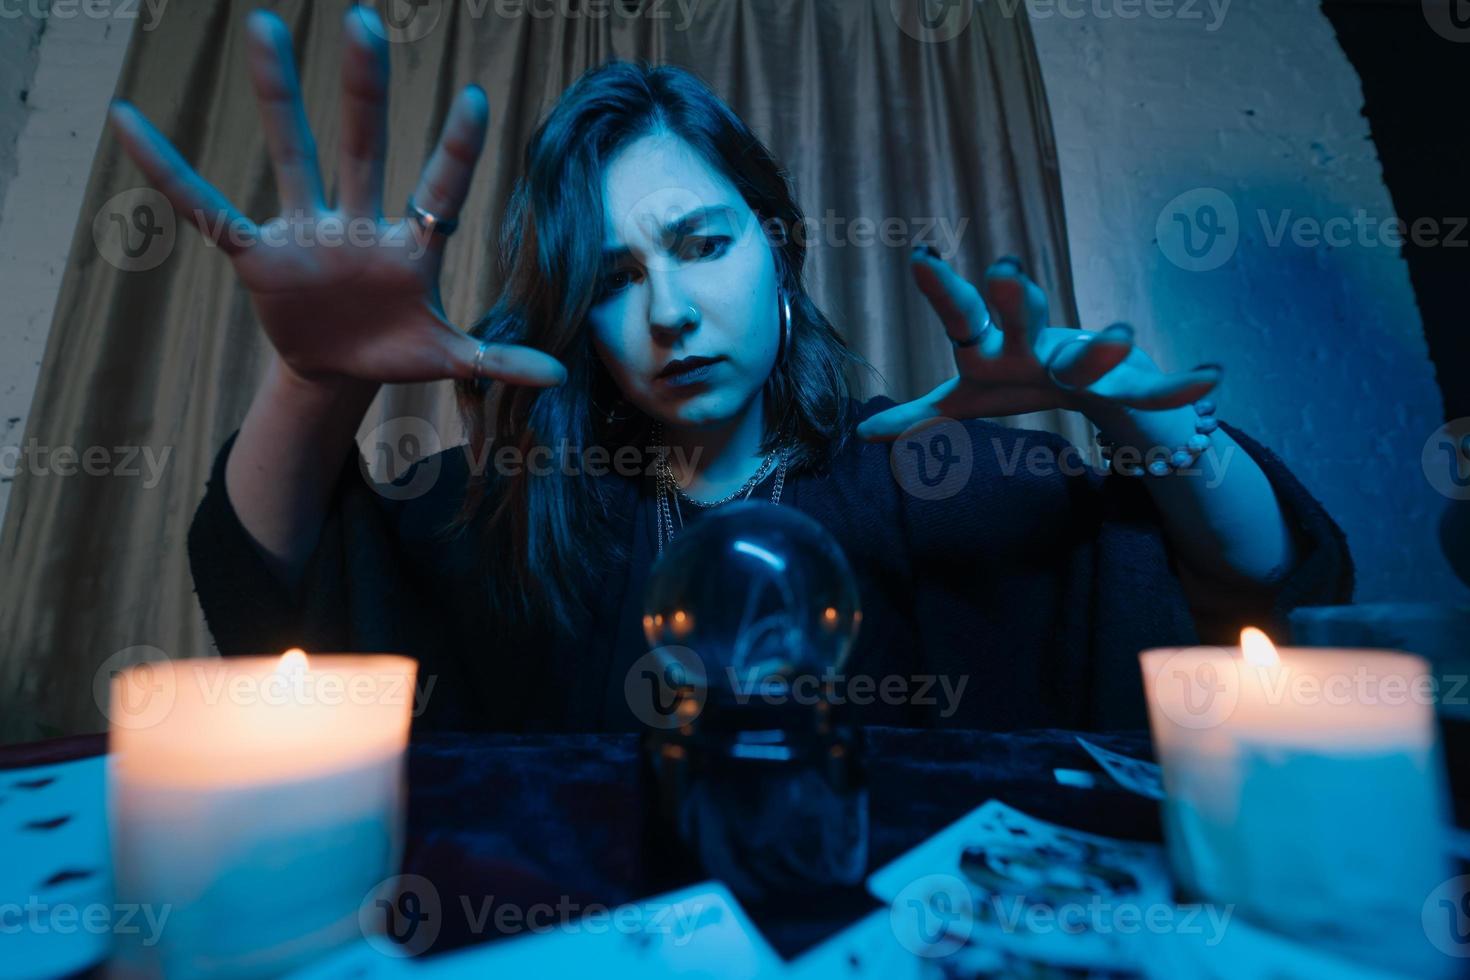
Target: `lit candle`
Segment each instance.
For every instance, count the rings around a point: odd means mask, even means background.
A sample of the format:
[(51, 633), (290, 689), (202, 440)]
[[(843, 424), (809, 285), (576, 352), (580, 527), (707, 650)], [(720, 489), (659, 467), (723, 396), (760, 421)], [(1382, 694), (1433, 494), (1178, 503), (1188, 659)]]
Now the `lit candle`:
[(111, 972), (118, 976), (250, 976), (282, 973), (359, 936), (359, 908), (372, 891), (397, 871), (401, 854), (404, 756), (413, 708), (416, 662), (399, 656), (320, 656), (291, 651), (282, 657), (212, 658), (145, 663), (118, 674), (111, 684), (109, 798), (116, 900), (166, 917), (153, 946), (129, 934), (118, 934)]
[(1393, 650), (1276, 648), (1260, 630), (1246, 629), (1239, 649), (1211, 647), (1146, 650), (1141, 656), (1150, 720), (1165, 787), (1164, 820), (1171, 861), (1180, 884), (1193, 897), (1236, 906), (1239, 914), (1309, 944), (1325, 946), (1397, 969), (1413, 961), (1430, 973), (1447, 963), (1427, 942), (1420, 912), (1429, 893), (1450, 875), (1444, 831), (1448, 812), (1428, 665), (1420, 658)]

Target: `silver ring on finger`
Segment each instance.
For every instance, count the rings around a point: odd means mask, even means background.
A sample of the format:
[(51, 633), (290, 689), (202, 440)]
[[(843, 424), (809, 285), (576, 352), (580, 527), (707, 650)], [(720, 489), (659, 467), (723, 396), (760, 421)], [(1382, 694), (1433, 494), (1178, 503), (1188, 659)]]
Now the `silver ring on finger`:
[(1071, 392), (1080, 390), (1079, 386), (1069, 385), (1061, 381), (1055, 374), (1055, 363), (1061, 353), (1069, 346), (1079, 343), (1087, 344), (1091, 342), (1093, 335), (1089, 334), (1083, 336), (1072, 338), (1057, 347), (1047, 361), (1045, 365), (1046, 374), (1052, 383), (1061, 390), (1065, 392)]
[(489, 341), (482, 340), (479, 344), (475, 353), (472, 363), (473, 378), (480, 379), (484, 377), (484, 359), (491, 345)]
[(433, 234), (439, 234), (447, 237), (453, 234), (459, 224), (458, 220), (443, 218), (417, 205), (410, 195), (406, 203), (406, 210), (426, 233)]
[(950, 337), (951, 342), (955, 349), (976, 347), (981, 343), (993, 327), (993, 321), (987, 311), (985, 322), (974, 336), (964, 340), (960, 340)]

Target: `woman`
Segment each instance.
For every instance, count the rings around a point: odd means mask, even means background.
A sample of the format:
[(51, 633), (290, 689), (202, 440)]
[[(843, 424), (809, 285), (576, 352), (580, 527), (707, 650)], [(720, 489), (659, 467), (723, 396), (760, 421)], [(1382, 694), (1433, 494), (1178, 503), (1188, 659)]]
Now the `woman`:
[[(468, 333), (448, 324), (438, 300), (438, 266), (486, 133), (489, 106), (477, 87), (460, 92), (401, 222), (381, 215), (388, 53), (372, 11), (348, 13), (337, 202), (328, 207), (283, 23), (264, 11), (250, 16), (250, 64), (284, 212), (259, 230), (239, 214), (129, 105), (115, 105), (111, 120), (130, 155), (173, 204), (220, 241), (249, 292), (276, 355), (239, 431), (222, 448), (189, 537), (196, 589), (221, 653), (285, 648), (404, 650), (420, 659), (427, 688), (420, 726), (584, 730), (636, 728), (623, 680), (645, 647), (639, 602), (651, 562), (682, 525), (728, 499), (774, 499), (820, 520), (841, 543), (861, 582), (864, 623), (846, 674), (865, 678), (867, 722), (1005, 727), (1136, 725), (1142, 716), (1135, 654), (1143, 647), (1195, 641), (1200, 617), (1275, 626), (1294, 604), (1347, 601), (1353, 572), (1341, 532), (1274, 455), (1212, 415), (1218, 366), (1166, 375), (1134, 344), (1126, 325), (1091, 333), (1046, 326), (1046, 299), (1013, 259), (992, 265), (978, 291), (931, 250), (915, 249), (912, 274), (954, 343), (957, 377), (908, 405), (850, 399), (847, 370), (859, 362), (804, 291), (801, 216), (777, 162), (728, 107), (686, 71), (615, 64), (591, 71), (570, 88), (534, 135), (501, 234), (506, 286), (493, 309)], [(364, 480), (353, 436), (380, 384), (455, 379), (470, 434), (469, 446), (432, 455), (391, 486)], [(1125, 453), (1163, 446), (1143, 475), (1090, 470), (1062, 438), (983, 419), (1052, 408), (1084, 412)], [(539, 465), (570, 445), (576, 464)], [(344, 227), (372, 232), (321, 245)], [(643, 450), (667, 446), (667, 467)]]

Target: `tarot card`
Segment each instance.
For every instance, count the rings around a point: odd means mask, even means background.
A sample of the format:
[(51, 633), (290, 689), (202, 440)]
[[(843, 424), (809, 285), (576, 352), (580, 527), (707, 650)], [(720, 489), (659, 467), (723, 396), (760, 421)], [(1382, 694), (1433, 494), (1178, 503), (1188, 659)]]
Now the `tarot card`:
[(1127, 969), (1138, 964), (1148, 932), (1145, 921), (1156, 924), (1173, 914), (1170, 882), (1161, 849), (1155, 845), (1121, 841), (1067, 829), (1031, 817), (997, 801), (991, 801), (873, 874), (868, 881), (869, 892), (888, 903), (900, 941), (925, 958), (940, 958), (974, 943), (1047, 964), (1083, 968)]
[(1162, 800), (1164, 796), (1161, 767), (1154, 763), (1136, 759), (1110, 751), (1079, 737), (1077, 741), (1120, 786), (1137, 794), (1156, 800)]
[(117, 927), (119, 910), (112, 900), (111, 863), (105, 814), (106, 757), (97, 757), (24, 769), (0, 770), (0, 908), (0, 934), (6, 934), (3, 972), (7, 977), (56, 976), (77, 972), (107, 956), (108, 931), (75, 927), (77, 922), (104, 920)]
[(808, 951), (790, 963), (787, 976), (815, 980), (919, 980), (924, 976), (924, 960), (901, 941), (899, 932), (895, 930), (890, 910), (885, 908), (874, 911), (846, 929)]
[(725, 886), (713, 881), (556, 924), (540, 935), (496, 942), (484, 947), (422, 960), (416, 975), (427, 978), (470, 976), (678, 976), (682, 978), (753, 980), (780, 975), (784, 965)]

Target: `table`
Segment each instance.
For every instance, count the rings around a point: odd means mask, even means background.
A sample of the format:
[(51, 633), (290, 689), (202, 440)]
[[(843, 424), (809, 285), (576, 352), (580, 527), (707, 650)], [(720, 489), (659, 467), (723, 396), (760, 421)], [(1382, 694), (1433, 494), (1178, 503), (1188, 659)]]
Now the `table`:
[[(431, 954), (504, 937), (525, 925), (499, 931), (494, 915), (484, 916), (485, 903), (578, 908), (618, 905), (685, 882), (653, 882), (646, 873), (637, 735), (426, 734), (413, 737), (409, 753), (410, 794), (403, 874), (421, 875), (434, 884), (443, 912), (443, 925)], [(1040, 818), (1120, 839), (1161, 840), (1157, 803), (1122, 790), (1099, 772), (1095, 789), (1058, 785), (1054, 768), (1098, 770), (1069, 731), (1002, 733), (871, 728), (865, 732), (871, 821), (869, 869), (874, 870), (992, 797)], [(758, 928), (779, 953), (790, 959), (878, 907), (860, 886), (831, 893), (822, 900), (776, 901), (747, 907)], [(0, 769), (59, 762), (104, 752), (106, 737), (94, 734), (0, 749)], [(1148, 740), (1142, 732), (1087, 737), (1123, 754), (1148, 757)]]

